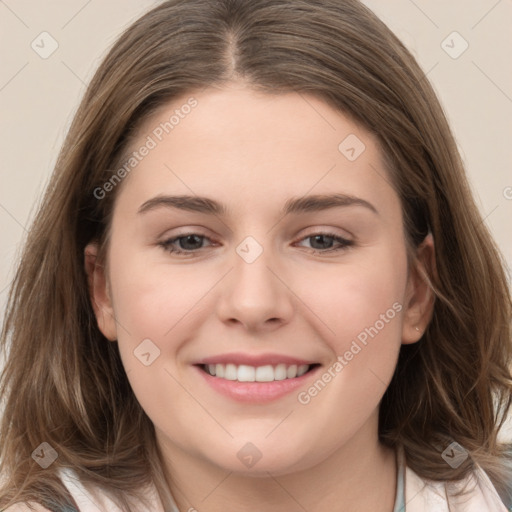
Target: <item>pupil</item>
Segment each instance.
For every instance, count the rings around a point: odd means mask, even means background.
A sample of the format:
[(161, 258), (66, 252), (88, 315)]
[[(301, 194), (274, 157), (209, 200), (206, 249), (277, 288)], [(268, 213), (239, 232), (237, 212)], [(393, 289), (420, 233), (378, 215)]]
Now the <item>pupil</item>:
[(198, 247), (195, 247), (193, 241), (192, 242), (192, 246), (194, 247), (183, 247), (183, 245), (187, 245), (190, 241), (195, 239), (196, 244), (198, 240), (200, 244), (200, 239), (201, 238), (196, 235), (188, 235), (185, 237), (181, 238), (180, 243), (183, 249), (193, 249)]
[[(329, 245), (329, 242), (326, 242), (325, 242), (326, 238), (327, 240), (332, 239), (332, 237), (323, 235), (316, 235), (312, 238), (315, 240), (315, 244), (317, 240), (320, 239), (320, 243), (322, 246), (321, 241), (324, 240), (324, 244), (323, 245), (325, 246), (326, 243)], [(322, 248), (328, 248), (328, 247), (319, 247)]]

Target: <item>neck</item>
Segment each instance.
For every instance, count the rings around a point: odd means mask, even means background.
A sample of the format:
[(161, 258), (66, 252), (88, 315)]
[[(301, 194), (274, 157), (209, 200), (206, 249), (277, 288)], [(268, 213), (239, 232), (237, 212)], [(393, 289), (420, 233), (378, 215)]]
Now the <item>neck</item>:
[(374, 429), (365, 424), (349, 442), (340, 447), (320, 462), (304, 470), (278, 475), (266, 471), (266, 476), (248, 476), (223, 469), (190, 454), (169, 443), (160, 443), (166, 464), (167, 482), (180, 511), (223, 512), (227, 509), (243, 512), (253, 511), (255, 502), (258, 509), (273, 512), (288, 510), (319, 512), (342, 510), (346, 512), (361, 512), (369, 510), (392, 512), (395, 500), (397, 465), (395, 451), (379, 443)]

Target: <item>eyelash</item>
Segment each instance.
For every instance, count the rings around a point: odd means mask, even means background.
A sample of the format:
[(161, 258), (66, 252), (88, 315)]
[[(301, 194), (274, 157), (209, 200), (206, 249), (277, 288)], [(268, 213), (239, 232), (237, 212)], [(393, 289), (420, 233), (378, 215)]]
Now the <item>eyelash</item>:
[[(312, 252), (328, 253), (342, 251), (354, 245), (354, 241), (348, 240), (333, 233), (325, 232), (317, 232), (319, 233), (314, 233), (303, 238), (300, 241), (319, 236), (328, 237), (341, 244), (341, 246), (337, 248), (332, 248), (323, 250), (321, 249), (315, 249), (311, 248)], [(185, 250), (173, 248), (171, 246), (179, 240), (192, 236), (196, 236), (201, 239), (210, 239), (204, 235), (201, 235), (197, 233), (188, 233), (157, 243), (167, 252), (173, 254), (192, 255), (198, 252), (202, 248), (195, 250)]]

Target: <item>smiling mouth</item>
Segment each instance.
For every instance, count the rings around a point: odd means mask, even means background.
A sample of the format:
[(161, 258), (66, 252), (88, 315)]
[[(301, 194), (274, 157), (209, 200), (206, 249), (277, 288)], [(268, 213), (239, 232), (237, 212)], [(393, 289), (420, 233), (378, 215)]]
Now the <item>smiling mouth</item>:
[(302, 376), (319, 366), (319, 364), (289, 365), (285, 364), (257, 366), (259, 367), (246, 365), (224, 364), (202, 364), (198, 366), (210, 376), (225, 380), (243, 382), (267, 382), (280, 381), (297, 378)]

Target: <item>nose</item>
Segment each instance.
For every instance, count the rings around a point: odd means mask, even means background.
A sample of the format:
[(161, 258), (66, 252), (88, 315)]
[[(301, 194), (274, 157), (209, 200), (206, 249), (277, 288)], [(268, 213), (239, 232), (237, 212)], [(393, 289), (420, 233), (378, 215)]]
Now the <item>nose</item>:
[(293, 294), (289, 286), (287, 277), (275, 257), (268, 250), (264, 250), (256, 260), (250, 262), (237, 254), (233, 257), (234, 267), (221, 283), (222, 289), (217, 305), (217, 314), (223, 323), (236, 324), (250, 332), (267, 331), (272, 331), (289, 322), (293, 314)]

